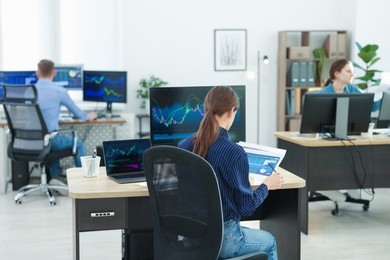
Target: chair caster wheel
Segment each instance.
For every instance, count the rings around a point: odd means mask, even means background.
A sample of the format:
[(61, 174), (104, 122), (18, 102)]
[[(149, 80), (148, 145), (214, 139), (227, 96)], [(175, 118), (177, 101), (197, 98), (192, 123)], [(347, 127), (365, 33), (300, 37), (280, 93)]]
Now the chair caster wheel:
[(50, 203), (52, 206), (56, 205), (56, 202), (55, 201), (51, 201)]
[(362, 207), (364, 211), (367, 211), (369, 209), (369, 205), (368, 204), (364, 204)]
[(335, 203), (335, 209), (332, 210), (331, 213), (333, 216), (338, 215), (339, 211), (338, 205), (339, 204)]
[(16, 200), (15, 203), (20, 205), (21, 203), (22, 205), (22, 201), (20, 200)]

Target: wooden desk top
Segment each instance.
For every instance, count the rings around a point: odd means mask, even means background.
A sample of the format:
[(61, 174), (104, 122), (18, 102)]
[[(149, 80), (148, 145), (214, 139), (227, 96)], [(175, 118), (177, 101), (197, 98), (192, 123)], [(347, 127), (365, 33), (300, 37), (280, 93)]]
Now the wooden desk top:
[[(127, 122), (124, 118), (120, 117), (116, 117), (114, 118), (102, 118), (94, 120), (86, 121), (77, 119), (73, 119), (69, 121), (59, 121), (59, 125), (62, 126), (81, 125), (100, 125), (119, 124), (124, 124)], [(7, 121), (2, 119), (1, 121), (0, 119), (0, 127), (4, 127), (8, 126)]]
[(347, 146), (358, 145), (390, 145), (390, 136), (383, 134), (374, 134), (371, 138), (363, 135), (357, 136), (353, 136), (354, 140), (348, 141), (347, 140), (343, 141), (337, 141), (322, 139), (321, 137), (317, 138), (315, 134), (303, 136), (296, 132), (275, 132), (275, 136), (280, 139), (306, 147), (323, 147), (340, 146), (344, 146), (349, 145)]
[[(100, 174), (98, 177), (90, 178), (83, 177), (82, 168), (72, 168), (67, 170), (67, 176), (69, 191), (69, 196), (76, 199), (112, 198), (117, 197), (141, 197), (149, 195), (145, 182), (143, 186), (138, 183), (119, 184), (111, 180), (106, 175), (105, 167), (100, 167)], [(305, 180), (279, 167), (277, 171), (284, 175), (285, 182), (282, 188), (283, 189), (301, 188), (305, 186)], [(261, 183), (261, 178), (256, 178), (250, 177), (250, 180), (254, 189), (258, 187)]]
[(100, 119), (86, 121), (77, 119), (73, 119), (70, 121), (61, 121), (59, 122), (60, 126), (75, 125), (98, 125), (117, 124), (124, 124), (127, 122), (124, 118), (120, 117), (116, 117), (114, 118), (98, 118)]

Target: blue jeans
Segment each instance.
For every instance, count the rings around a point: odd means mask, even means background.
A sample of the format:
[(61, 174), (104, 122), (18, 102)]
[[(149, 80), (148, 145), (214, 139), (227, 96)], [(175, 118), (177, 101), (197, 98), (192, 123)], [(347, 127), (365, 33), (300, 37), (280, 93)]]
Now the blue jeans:
[[(73, 137), (64, 135), (57, 134), (51, 141), (51, 151), (55, 152), (71, 148), (73, 147)], [(86, 155), (85, 149), (84, 148), (83, 143), (79, 138), (77, 141), (77, 153), (74, 157), (76, 167), (81, 167), (81, 161), (80, 157)], [(51, 177), (54, 177), (59, 175), (59, 161), (56, 161), (51, 163), (50, 171)]]
[(268, 254), (268, 260), (277, 260), (277, 250), (276, 241), (273, 235), (266, 231), (256, 229), (252, 229), (245, 227), (241, 227), (239, 221), (230, 220), (224, 223), (224, 231), (222, 247), (220, 252), (219, 259), (229, 258), (238, 256), (258, 251), (262, 251)]

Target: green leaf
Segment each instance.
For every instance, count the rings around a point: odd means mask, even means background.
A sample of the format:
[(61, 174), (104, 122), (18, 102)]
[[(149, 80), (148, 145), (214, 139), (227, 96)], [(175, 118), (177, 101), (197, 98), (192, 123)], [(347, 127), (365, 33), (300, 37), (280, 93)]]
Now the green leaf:
[(356, 67), (362, 70), (365, 70), (363, 67), (358, 64), (354, 62), (353, 63), (354, 67)]
[(361, 89), (364, 89), (371, 85), (374, 86), (379, 84), (380, 80), (374, 79), (376, 73), (378, 73), (382, 72), (381, 70), (373, 69), (371, 69), (372, 66), (376, 64), (380, 59), (380, 57), (378, 57), (376, 52), (379, 48), (380, 47), (376, 44), (368, 44), (364, 46), (362, 46), (357, 42), (356, 41), (356, 45), (359, 51), (357, 55), (365, 63), (365, 66), (357, 64), (358, 63), (353, 62), (354, 66), (358, 69), (362, 70), (364, 73), (364, 75), (355, 79), (362, 81), (357, 84)]
[(365, 83), (358, 83), (357, 86), (361, 89), (363, 90), (367, 88), (367, 84)]
[(357, 47), (359, 51), (363, 48), (362, 47), (357, 41), (356, 43)]
[(370, 67), (376, 63), (376, 62), (380, 60), (380, 57), (378, 57), (374, 59), (370, 62), (369, 63), (368, 67)]

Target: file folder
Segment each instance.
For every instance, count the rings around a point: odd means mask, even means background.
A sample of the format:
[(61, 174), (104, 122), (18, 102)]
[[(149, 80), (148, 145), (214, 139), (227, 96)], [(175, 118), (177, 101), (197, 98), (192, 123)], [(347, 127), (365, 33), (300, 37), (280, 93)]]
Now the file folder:
[(292, 62), (289, 70), (287, 74), (287, 86), (299, 86), (300, 84), (299, 73), (299, 62)]
[(315, 86), (315, 82), (314, 69), (314, 63), (312, 62), (308, 62), (307, 67), (307, 86)]
[(308, 86), (307, 77), (308, 79), (308, 69), (307, 62), (300, 62), (299, 65), (299, 82), (300, 82), (299, 85), (303, 87)]

